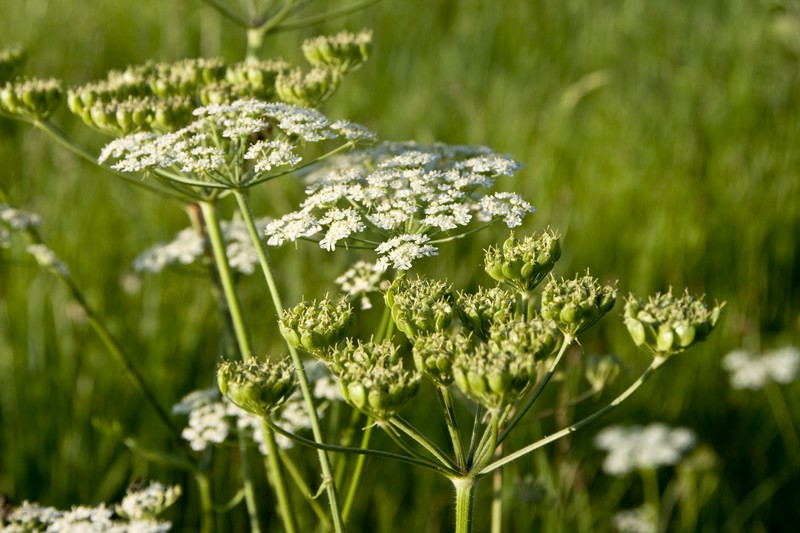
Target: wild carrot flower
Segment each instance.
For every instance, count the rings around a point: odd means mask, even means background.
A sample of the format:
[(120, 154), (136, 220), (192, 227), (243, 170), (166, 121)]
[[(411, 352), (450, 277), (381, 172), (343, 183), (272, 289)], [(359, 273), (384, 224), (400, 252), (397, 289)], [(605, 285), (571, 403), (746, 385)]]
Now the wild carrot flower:
[(672, 428), (662, 423), (654, 423), (647, 426), (610, 426), (598, 433), (595, 439), (595, 447), (608, 452), (603, 464), (603, 471), (614, 476), (621, 476), (638, 469), (653, 469), (664, 466), (677, 464), (685, 453), (694, 446), (696, 439), (694, 432), (684, 427)]
[[(325, 249), (333, 250), (331, 233), (346, 246), (365, 247), (377, 251), (376, 269), (383, 270), (391, 267), (406, 271), (418, 258), (437, 255), (437, 245), (467, 231), (467, 226), (476, 220), (486, 223), (502, 219), (509, 227), (516, 227), (527, 214), (534, 211), (533, 207), (515, 193), (490, 192), (498, 176), (512, 176), (520, 167), (510, 156), (498, 155), (487, 148), (442, 145), (425, 146), (412, 143), (385, 143), (373, 149), (354, 152), (311, 175), (305, 198), (298, 209), (267, 225), (268, 245), (278, 245), (301, 238), (315, 240)], [(345, 230), (334, 229), (334, 224), (343, 218), (338, 213), (346, 209), (348, 223)]]
[(794, 381), (800, 376), (800, 350), (794, 347), (785, 347), (759, 355), (743, 350), (735, 350), (729, 353), (723, 358), (722, 367), (730, 373), (730, 382), (732, 387), (736, 389), (745, 389), (756, 390), (761, 389), (771, 382), (785, 385)]

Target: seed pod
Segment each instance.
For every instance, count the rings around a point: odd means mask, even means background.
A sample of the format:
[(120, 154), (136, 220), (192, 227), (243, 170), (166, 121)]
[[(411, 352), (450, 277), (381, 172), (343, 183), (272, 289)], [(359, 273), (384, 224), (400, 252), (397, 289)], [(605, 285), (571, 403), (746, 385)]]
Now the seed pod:
[(322, 359), (327, 349), (336, 345), (344, 339), (352, 325), (354, 320), (351, 307), (344, 298), (332, 303), (327, 297), (317, 302), (316, 300), (311, 302), (302, 301), (295, 307), (286, 311), (283, 317), (279, 322), (279, 328), (283, 336), (292, 347), (305, 349), (309, 354)]
[(609, 285), (601, 286), (598, 280), (586, 274), (570, 280), (551, 278), (543, 290), (541, 305), (541, 315), (546, 319), (555, 321), (559, 329), (566, 335), (575, 337), (593, 325), (612, 308), (615, 302), (617, 292), (615, 287)]
[(444, 330), (448, 328), (456, 312), (452, 288), (444, 282), (419, 278), (411, 281), (403, 278), (394, 282), (385, 295), (385, 300), (391, 311), (391, 315), (398, 329), (410, 339)]
[(279, 362), (265, 362), (252, 360), (247, 362), (238, 362), (224, 361), (218, 369), (217, 377), (220, 390), (231, 402), (254, 415), (263, 416), (273, 411), (283, 404), (295, 390), (297, 383), (293, 365), (287, 360)]
[(549, 230), (540, 235), (535, 234), (520, 241), (513, 234), (503, 243), (502, 247), (491, 247), (485, 251), (484, 267), (486, 272), (495, 280), (509, 284), (520, 292), (530, 292), (539, 284), (553, 267), (561, 255), (560, 238), (558, 234)]

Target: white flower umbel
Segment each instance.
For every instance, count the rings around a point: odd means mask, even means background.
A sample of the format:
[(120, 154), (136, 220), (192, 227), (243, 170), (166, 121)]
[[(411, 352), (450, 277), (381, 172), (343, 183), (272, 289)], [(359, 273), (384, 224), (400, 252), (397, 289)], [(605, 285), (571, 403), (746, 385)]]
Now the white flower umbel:
[[(133, 262), (133, 269), (138, 272), (159, 273), (167, 267), (173, 265), (189, 265), (199, 261), (205, 255), (205, 248), (203, 239), (194, 228), (189, 227), (179, 232), (171, 242), (155, 245), (140, 254)], [(226, 252), (232, 269), (246, 275), (253, 274), (258, 264), (258, 256), (244, 222), (240, 220), (221, 221), (221, 228), (223, 240), (226, 245)], [(267, 218), (255, 220), (258, 225), (266, 224)]]
[(121, 502), (116, 508), (117, 513), (121, 516), (131, 520), (147, 520), (155, 518), (176, 501), (181, 494), (180, 486), (166, 486), (157, 482), (152, 482), (147, 486), (140, 489), (129, 489)]
[(335, 281), (351, 300), (356, 298), (360, 299), (361, 309), (371, 309), (372, 305), (369, 296), (371, 293), (383, 291), (388, 288), (389, 282), (382, 279), (382, 272), (376, 269), (374, 264), (362, 261), (358, 261), (349, 269), (340, 276), (335, 279)]
[(227, 104), (214, 104), (194, 110), (196, 120), (180, 130), (163, 134), (148, 132), (135, 133), (110, 142), (102, 149), (99, 161), (118, 171), (132, 173), (155, 172), (159, 178), (196, 186), (204, 183), (215, 187), (243, 186), (262, 181), (266, 174), (290, 169), (303, 159), (295, 151), (301, 144), (339, 138), (343, 144), (370, 140), (374, 137), (365, 127), (342, 121), (331, 122), (326, 116), (316, 110), (280, 103), (271, 103), (254, 100), (240, 100)]
[(657, 526), (657, 517), (652, 507), (645, 505), (637, 508), (620, 511), (613, 516), (612, 522), (615, 530), (621, 533), (656, 533), (658, 529)]
[(69, 276), (69, 271), (67, 265), (48, 247), (44, 244), (29, 244), (26, 249), (34, 258), (41, 267), (53, 270), (64, 276)]
[(22, 231), (33, 228), (41, 224), (41, 219), (37, 214), (17, 209), (4, 204), (0, 204), (0, 222), (7, 226), (13, 230)]
[(268, 244), (277, 245), (302, 238), (316, 240), (325, 250), (333, 250), (338, 243), (374, 249), (378, 254), (377, 268), (383, 270), (390, 267), (406, 271), (419, 258), (436, 255), (437, 245), (472, 230), (468, 227), (475, 219), (488, 224), (500, 219), (510, 227), (518, 226), (526, 215), (535, 209), (515, 193), (490, 191), (497, 176), (512, 176), (520, 167), (512, 158), (481, 147), (452, 146), (441, 144), (426, 146), (410, 143), (386, 143), (370, 150), (361, 150), (338, 158), (325, 168), (311, 175), (306, 198), (297, 211), (288, 214), (267, 226)]
[(597, 448), (609, 452), (603, 463), (603, 470), (611, 475), (620, 477), (638, 469), (653, 469), (664, 466), (677, 464), (685, 453), (693, 447), (696, 441), (695, 434), (687, 428), (672, 428), (662, 423), (654, 423), (647, 426), (633, 426), (629, 427), (617, 426), (607, 427), (597, 434), (594, 443)]
[(785, 347), (758, 355), (745, 350), (736, 350), (723, 357), (722, 367), (730, 373), (730, 383), (733, 388), (755, 390), (762, 389), (771, 382), (784, 385), (792, 382), (800, 376), (800, 350), (794, 347)]

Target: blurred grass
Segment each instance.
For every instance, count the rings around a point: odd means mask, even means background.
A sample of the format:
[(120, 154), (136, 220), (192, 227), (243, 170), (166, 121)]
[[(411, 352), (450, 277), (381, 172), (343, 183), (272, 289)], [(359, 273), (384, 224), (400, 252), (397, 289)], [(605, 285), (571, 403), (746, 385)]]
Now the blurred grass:
[[(660, 420), (692, 427), (721, 457), (722, 489), (701, 515), (705, 530), (715, 530), (759, 482), (781, 471), (788, 462), (764, 397), (731, 392), (718, 360), (732, 347), (760, 348), (800, 343), (800, 149), (800, 3), (742, 0), (592, 2), (584, 0), (500, 3), (477, 0), (438, 2), (383, 2), (367, 11), (269, 41), (267, 53), (297, 59), (300, 39), (317, 33), (369, 27), (375, 30), (375, 55), (324, 108), (329, 115), (363, 122), (386, 139), (484, 144), (524, 162), (526, 168), (503, 186), (527, 196), (539, 210), (524, 231), (550, 225), (564, 234), (565, 255), (557, 269), (563, 276), (587, 268), (605, 280), (619, 279), (621, 294), (686, 287), (729, 302), (720, 331), (707, 343), (666, 367), (626, 406), (603, 423)], [(156, 448), (167, 442), (123, 377), (49, 275), (37, 271), (17, 248), (1, 256), (0, 279), (0, 493), (60, 505), (114, 500), (136, 476), (180, 479), (176, 473), (139, 460), (91, 427), (91, 417), (122, 420), (126, 431)], [(219, 349), (220, 326), (210, 295), (197, 279), (174, 272), (144, 279), (140, 292), (128, 295), (120, 285), (133, 257), (152, 243), (167, 240), (186, 223), (182, 212), (77, 160), (37, 132), (5, 120), (0, 123), (0, 182), (17, 204), (44, 215), (46, 237), (88, 292), (90, 302), (105, 313), (167, 405), (194, 388), (208, 386)], [(69, 85), (83, 83), (130, 64), (202, 55), (237, 60), (245, 49), (242, 33), (198, 1), (80, 2), (69, 0), (0, 1), (0, 45), (18, 42), (29, 48), (28, 75), (61, 77)], [(358, 520), (383, 532), (407, 528), (438, 532), (449, 523), (449, 489), (429, 475), (371, 462)], [(307, 284), (307, 280), (331, 280), (357, 255), (325, 254), (312, 246), (275, 250), (288, 303), (333, 289), (330, 283)], [(465, 287), (490, 281), (481, 273), (481, 248), (506, 237), (499, 229), (455, 244), (424, 267)], [(792, 523), (800, 481), (787, 483), (746, 522), (750, 531), (779, 530)], [(268, 304), (257, 279), (243, 283), (258, 345), (263, 351), (279, 350)], [(583, 342), (588, 353), (617, 351), (635, 370), (643, 366), (615, 316)], [(70, 136), (95, 149), (104, 142), (63, 111), (58, 118)], [(589, 446), (595, 426), (574, 438), (573, 447), (592, 473), (601, 459)], [(285, 208), (262, 194), (253, 200), (258, 215), (275, 215)], [(397, 486), (389, 492), (377, 481), (389, 470)], [(586, 481), (600, 493), (609, 480), (600, 475)], [(542, 461), (529, 460), (526, 471), (540, 477)], [(221, 501), (236, 483), (215, 488)], [(299, 188), (289, 184), (285, 196), (296, 199)], [(798, 405), (796, 386), (789, 391), (792, 406)], [(189, 503), (176, 512), (191, 516)]]

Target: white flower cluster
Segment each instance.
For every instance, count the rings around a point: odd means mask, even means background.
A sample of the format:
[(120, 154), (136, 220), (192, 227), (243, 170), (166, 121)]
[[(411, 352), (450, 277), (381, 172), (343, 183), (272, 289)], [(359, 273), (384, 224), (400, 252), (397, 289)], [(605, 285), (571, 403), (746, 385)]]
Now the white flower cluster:
[[(239, 100), (229, 104), (215, 104), (194, 110), (196, 120), (184, 128), (170, 133), (139, 132), (114, 140), (104, 147), (99, 158), (100, 163), (112, 162), (111, 168), (124, 172), (142, 172), (158, 168), (165, 168), (222, 183), (239, 182), (234, 177), (244, 165), (244, 160), (253, 160), (256, 174), (267, 172), (277, 167), (298, 165), (302, 158), (293, 151), (298, 142), (316, 142), (328, 139), (342, 138), (349, 142), (373, 140), (374, 135), (362, 126), (343, 121), (332, 122), (324, 115), (316, 110), (280, 103), (270, 103), (253, 100)], [(253, 137), (269, 134), (273, 140), (253, 141)]]
[(792, 382), (800, 377), (800, 350), (794, 347), (785, 347), (758, 355), (745, 350), (736, 350), (726, 355), (723, 360), (722, 367), (730, 373), (730, 383), (733, 388), (755, 390), (762, 389), (771, 382), (784, 385)]
[[(181, 436), (189, 442), (191, 448), (197, 451), (203, 450), (212, 445), (224, 443), (231, 434), (242, 433), (253, 439), (262, 454), (267, 455), (264, 439), (262, 421), (259, 417), (245, 411), (222, 397), (216, 387), (192, 392), (186, 396), (172, 408), (173, 414), (188, 414), (188, 423)], [(299, 389), (287, 401), (273, 419), (280, 427), (295, 434), (311, 427), (311, 425)], [(330, 390), (333, 386), (328, 378), (314, 371), (309, 367), (309, 379), (319, 397), (332, 397)], [(276, 433), (276, 443), (283, 449), (291, 448), (295, 444), (291, 440)], [(324, 413), (320, 409), (316, 415), (320, 416)]]
[(633, 426), (629, 427), (615, 426), (607, 427), (597, 434), (594, 443), (597, 448), (609, 452), (603, 463), (603, 470), (610, 475), (621, 477), (637, 469), (653, 469), (662, 466), (677, 464), (685, 453), (694, 446), (696, 439), (695, 434), (687, 428), (672, 428), (662, 423), (654, 423), (647, 426)]
[(5, 204), (0, 204), (0, 221), (9, 227), (13, 230), (26, 230), (35, 227), (41, 224), (41, 219), (37, 214), (13, 208)]
[(382, 272), (376, 269), (374, 264), (362, 261), (358, 261), (349, 269), (334, 280), (339, 285), (342, 291), (346, 293), (350, 299), (359, 298), (362, 310), (370, 309), (372, 306), (369, 295), (374, 292), (383, 291), (387, 289), (389, 284), (388, 280), (382, 280)]
[(27, 533), (31, 532), (66, 533), (165, 533), (170, 531), (172, 524), (167, 521), (160, 521), (155, 518), (181, 495), (180, 486), (165, 487), (159, 483), (154, 483), (141, 490), (129, 490), (121, 504), (112, 509), (102, 504), (96, 507), (76, 506), (67, 511), (26, 502), (10, 511), (5, 519), (5, 525), (0, 529), (1, 533)]
[(510, 227), (517, 227), (534, 208), (517, 194), (504, 192), (488, 193), (497, 176), (512, 176), (520, 166), (508, 156), (497, 154), (484, 147), (451, 146), (442, 144), (427, 146), (410, 143), (385, 143), (373, 149), (358, 151), (334, 161), (331, 166), (313, 174), (300, 210), (288, 214), (267, 225), (268, 244), (275, 246), (302, 238), (315, 239), (325, 250), (334, 250), (338, 242), (374, 248), (380, 257), (375, 268), (385, 270), (390, 266), (399, 270), (407, 270), (416, 259), (437, 254), (436, 244), (455, 236), (474, 219), (486, 222), (501, 219)]
[(658, 519), (654, 509), (650, 506), (644, 505), (640, 507), (621, 511), (613, 516), (612, 522), (615, 530), (621, 533), (656, 533), (658, 529), (657, 527)]
[[(158, 273), (170, 265), (190, 265), (201, 259), (204, 254), (204, 241), (194, 228), (189, 227), (179, 232), (171, 242), (154, 245), (140, 254), (133, 262), (133, 269), (138, 272)], [(230, 221), (224, 221), (220, 223), (223, 240), (226, 245), (226, 253), (232, 269), (246, 275), (253, 274), (258, 264), (258, 256), (244, 222), (238, 219)], [(256, 224), (260, 226), (267, 223), (267, 219), (256, 219)]]

